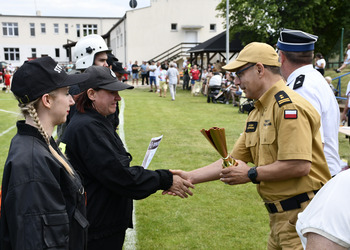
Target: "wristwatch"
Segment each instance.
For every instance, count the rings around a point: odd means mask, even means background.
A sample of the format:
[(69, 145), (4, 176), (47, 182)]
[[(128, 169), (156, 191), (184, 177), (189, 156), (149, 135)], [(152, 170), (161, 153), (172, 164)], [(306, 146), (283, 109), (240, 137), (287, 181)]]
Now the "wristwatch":
[(256, 179), (258, 175), (257, 168), (256, 166), (251, 168), (250, 168), (248, 172), (248, 175), (249, 179), (253, 182), (251, 183), (257, 184), (261, 183), (260, 182), (256, 180)]

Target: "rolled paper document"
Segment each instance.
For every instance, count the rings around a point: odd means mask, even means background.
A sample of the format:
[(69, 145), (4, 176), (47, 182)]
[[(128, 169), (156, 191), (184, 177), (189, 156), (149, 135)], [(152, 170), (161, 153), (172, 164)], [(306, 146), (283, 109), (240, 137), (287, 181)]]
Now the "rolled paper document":
[(202, 128), (201, 132), (204, 136), (211, 144), (221, 156), (223, 160), (223, 164), (222, 165), (223, 167), (227, 167), (236, 165), (236, 161), (228, 154), (227, 149), (225, 133), (225, 129), (223, 128), (213, 127), (207, 130), (203, 129)]

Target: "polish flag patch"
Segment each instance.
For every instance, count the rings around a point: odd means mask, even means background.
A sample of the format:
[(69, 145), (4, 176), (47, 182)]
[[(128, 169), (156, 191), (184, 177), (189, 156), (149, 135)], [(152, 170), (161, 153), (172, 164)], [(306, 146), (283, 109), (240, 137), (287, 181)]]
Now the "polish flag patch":
[(284, 118), (287, 119), (297, 119), (297, 110), (285, 110), (284, 113)]

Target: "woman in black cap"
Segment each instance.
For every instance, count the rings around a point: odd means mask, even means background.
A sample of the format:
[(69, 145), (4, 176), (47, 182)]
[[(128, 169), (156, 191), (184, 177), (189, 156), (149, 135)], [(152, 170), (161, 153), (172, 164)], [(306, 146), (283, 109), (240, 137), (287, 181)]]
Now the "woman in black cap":
[(12, 140), (7, 159), (5, 164), (2, 183), (0, 249), (68, 249), (75, 250), (86, 249), (88, 223), (86, 219), (85, 194), (80, 178), (62, 154), (51, 136), (56, 125), (65, 122), (67, 114), (74, 102), (68, 91), (70, 86), (87, 80), (89, 74), (67, 75), (62, 67), (49, 57), (43, 57), (23, 64), (14, 75), (11, 90), (19, 102), (19, 106), (25, 119), (17, 122), (17, 133)]
[(74, 168), (83, 175), (83, 183), (87, 193), (87, 217), (90, 224), (88, 250), (95, 250), (122, 249), (126, 229), (132, 226), (132, 219), (133, 199), (143, 199), (159, 190), (170, 190), (183, 198), (192, 192), (188, 189), (194, 185), (167, 170), (159, 170), (153, 171), (145, 169), (141, 166), (130, 166), (132, 158), (124, 147), (123, 143), (113, 127), (106, 117), (115, 112), (117, 102), (121, 100), (119, 91), (135, 88), (134, 87), (119, 81), (113, 71), (106, 67), (96, 66), (90, 66), (85, 72), (90, 74), (91, 78), (84, 84), (80, 86), (81, 92), (76, 98), (76, 106), (77, 110), (67, 127), (63, 135), (62, 142), (66, 144), (66, 153)]

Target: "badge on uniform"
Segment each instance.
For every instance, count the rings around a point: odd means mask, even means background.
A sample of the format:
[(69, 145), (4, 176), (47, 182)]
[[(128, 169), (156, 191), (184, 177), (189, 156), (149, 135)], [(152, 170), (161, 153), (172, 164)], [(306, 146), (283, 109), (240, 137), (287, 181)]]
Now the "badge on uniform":
[(297, 110), (284, 110), (284, 118), (287, 119), (297, 119)]
[(256, 121), (252, 122), (247, 122), (246, 129), (245, 133), (246, 132), (255, 132), (257, 128), (258, 122), (254, 122)]
[(275, 93), (275, 98), (279, 106), (280, 107), (288, 103), (292, 103), (292, 102), (288, 95), (283, 91), (279, 91), (276, 95)]
[(271, 126), (272, 124), (270, 120), (265, 120), (264, 122), (264, 126)]
[(294, 90), (299, 88), (302, 87), (305, 79), (305, 75), (299, 75), (296, 79), (294, 84), (293, 89)]

